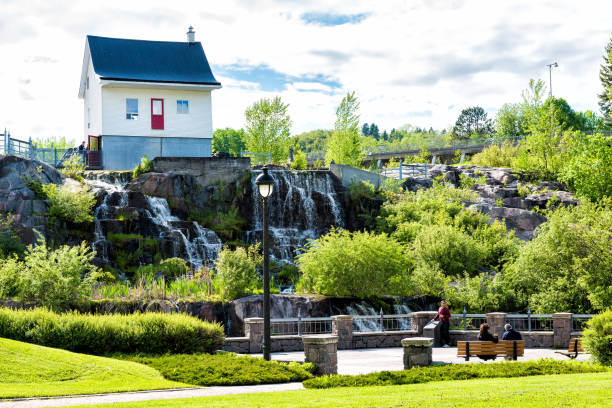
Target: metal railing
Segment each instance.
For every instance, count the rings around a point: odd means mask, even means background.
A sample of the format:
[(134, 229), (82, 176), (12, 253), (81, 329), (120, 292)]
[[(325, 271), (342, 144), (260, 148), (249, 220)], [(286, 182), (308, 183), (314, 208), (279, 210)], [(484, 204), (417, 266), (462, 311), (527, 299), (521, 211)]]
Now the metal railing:
[(460, 314), (451, 314), (450, 325), (450, 329), (455, 330), (479, 330), (481, 324), (487, 322), (486, 314), (470, 314), (466, 313), (464, 308), (464, 313)]
[(427, 164), (402, 164), (400, 160), (400, 164), (398, 167), (378, 169), (372, 171), (378, 173), (384, 176), (389, 177), (395, 178), (401, 180), (406, 177), (428, 177), (428, 170), (429, 168)]
[(553, 325), (552, 314), (531, 314), (529, 311), (528, 314), (510, 314), (506, 315), (506, 319), (507, 323), (511, 324), (514, 329), (518, 331), (553, 331)]
[(267, 158), (268, 164), (271, 164), (271, 152), (265, 153), (261, 153), (245, 152), (241, 150), (241, 154), (240, 157), (251, 157), (255, 158), (258, 163), (260, 162), (260, 158)]
[(401, 314), (385, 315), (382, 314), (378, 315), (361, 315), (353, 316), (353, 332), (361, 333), (364, 332), (380, 332), (393, 331), (412, 330), (412, 314)]
[(373, 149), (370, 149), (368, 153), (390, 153), (406, 151), (421, 151), (424, 146), (427, 150), (440, 149), (458, 149), (458, 150), (472, 147), (487, 146), (495, 144), (501, 144), (507, 141), (509, 142), (516, 143), (526, 137), (524, 136), (520, 136), (516, 137), (511, 137), (497, 138), (493, 137), (485, 138), (462, 140), (451, 140), (417, 144), (395, 145), (380, 145)]
[(586, 314), (573, 314), (572, 317), (572, 331), (583, 331), (586, 326), (586, 322), (591, 319), (594, 315)]
[(302, 318), (299, 314), (297, 318), (271, 319), (271, 335), (279, 336), (288, 335), (296, 335), (300, 336), (310, 334), (323, 334), (332, 332), (332, 317), (308, 318)]

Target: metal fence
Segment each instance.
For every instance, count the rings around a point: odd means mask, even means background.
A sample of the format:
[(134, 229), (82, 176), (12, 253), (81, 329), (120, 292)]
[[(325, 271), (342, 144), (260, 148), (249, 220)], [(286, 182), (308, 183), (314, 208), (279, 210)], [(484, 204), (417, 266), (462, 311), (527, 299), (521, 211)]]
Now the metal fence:
[(428, 177), (428, 168), (429, 168), (427, 164), (401, 164), (401, 160), (399, 167), (390, 168), (386, 168), (373, 170), (373, 172), (382, 174), (384, 176), (394, 178), (401, 180), (406, 177)]
[(271, 164), (271, 152), (265, 153), (259, 153), (245, 152), (241, 150), (241, 154), (240, 157), (252, 157), (257, 164), (265, 163), (267, 158), (268, 165), (269, 164)]
[(450, 330), (479, 330), (481, 324), (487, 322), (486, 315), (484, 314), (473, 314), (464, 313), (460, 314), (452, 314), (450, 322)]
[(463, 140), (451, 140), (417, 144), (395, 145), (388, 146), (386, 145), (380, 145), (375, 148), (370, 150), (371, 153), (389, 153), (407, 151), (417, 151), (421, 150), (425, 147), (427, 150), (440, 149), (462, 149), (481, 146), (497, 145), (506, 142), (516, 143), (526, 137), (524, 136), (515, 137), (495, 138), (496, 137)]
[(575, 331), (583, 331), (586, 326), (586, 322), (591, 319), (594, 315), (586, 314), (573, 314), (572, 317), (572, 330)]
[(386, 315), (380, 314), (382, 315), (361, 315), (353, 316), (353, 332), (380, 332), (391, 331), (412, 330), (412, 314), (400, 314)]
[(520, 331), (553, 331), (553, 325), (552, 314), (533, 314), (530, 313), (526, 314), (510, 314), (506, 315), (506, 319), (507, 323), (511, 324), (514, 329)]
[(310, 318), (302, 318), (299, 316), (296, 318), (272, 319), (270, 320), (271, 327), (271, 335), (294, 335), (319, 334), (332, 333), (332, 317)]

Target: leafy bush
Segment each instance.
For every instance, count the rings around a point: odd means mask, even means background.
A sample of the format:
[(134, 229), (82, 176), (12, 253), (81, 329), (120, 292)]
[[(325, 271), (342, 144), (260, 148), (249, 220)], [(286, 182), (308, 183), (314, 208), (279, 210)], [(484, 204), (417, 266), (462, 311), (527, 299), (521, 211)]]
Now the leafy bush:
[(498, 273), (494, 277), (487, 274), (482, 274), (473, 277), (465, 276), (457, 281), (455, 285), (446, 291), (446, 298), (455, 310), (461, 311), (464, 307), (471, 312), (491, 312), (501, 310), (514, 310), (514, 294), (512, 290), (503, 279), (502, 274)]
[(5, 299), (10, 298), (16, 295), (18, 287), (18, 278), (23, 266), (22, 264), (15, 255), (14, 255), (4, 259), (0, 259), (0, 299)]
[(18, 262), (19, 268), (17, 283), (17, 289), (18, 295), (21, 299), (34, 301), (44, 306), (56, 309), (64, 308), (71, 302), (78, 301), (89, 295), (92, 280), (98, 275), (98, 269), (90, 264), (94, 257), (95, 253), (91, 251), (90, 245), (84, 241), (77, 247), (63, 246), (55, 250), (49, 250), (44, 243), (37, 246), (28, 245), (28, 251), (23, 262)]
[(141, 159), (141, 161), (139, 165), (134, 168), (133, 173), (133, 178), (135, 179), (139, 177), (141, 175), (152, 171), (153, 169), (153, 161), (148, 159), (147, 155), (144, 155)]
[(134, 281), (138, 281), (140, 279), (148, 282), (153, 280), (162, 278), (168, 281), (171, 281), (190, 272), (190, 267), (188, 266), (186, 261), (180, 258), (169, 258), (167, 259), (161, 260), (159, 264), (154, 264), (144, 265), (137, 268), (134, 274)]
[(292, 163), (291, 164), (291, 169), (298, 170), (306, 170), (307, 168), (307, 160), (306, 153), (303, 152), (299, 150), (294, 154), (294, 159)]
[(606, 367), (583, 362), (569, 361), (558, 361), (551, 359), (540, 359), (540, 360), (520, 362), (499, 362), (488, 364), (455, 364), (413, 368), (408, 370), (400, 371), (385, 371), (362, 375), (335, 375), (319, 377), (304, 381), (303, 385), (307, 388), (363, 387), (368, 386), (415, 384), (436, 381), (447, 381), (464, 380), (480, 378), (504, 378), (543, 375), (604, 372), (609, 371)]
[(586, 349), (592, 354), (595, 360), (601, 364), (612, 366), (612, 309), (609, 309), (604, 312), (594, 317), (587, 322), (587, 328), (583, 333), (583, 338)]
[(518, 146), (508, 141), (504, 141), (501, 146), (497, 145), (491, 145), (485, 148), (479, 153), (472, 156), (471, 163), (479, 166), (492, 167), (505, 167), (507, 168), (512, 167), (512, 162), (516, 156), (518, 151)]
[(150, 313), (127, 315), (91, 315), (74, 312), (59, 314), (44, 309), (24, 310), (14, 310), (0, 307), (0, 337), (68, 350), (81, 353), (99, 355), (113, 353), (194, 353), (198, 352), (211, 353), (223, 345), (224, 339), (223, 328), (217, 323), (205, 322), (187, 315), (179, 314)]
[(524, 307), (528, 305), (537, 313), (547, 313), (569, 311), (576, 313), (588, 313), (599, 310), (604, 310), (612, 306), (612, 244), (612, 199), (604, 199), (598, 204), (585, 201), (574, 207), (560, 207), (548, 213), (548, 221), (541, 226), (539, 232), (534, 239), (525, 244), (517, 259), (506, 267), (505, 279), (514, 291), (520, 304)]
[(80, 154), (73, 154), (63, 162), (62, 172), (68, 177), (81, 181), (83, 180), (82, 173), (85, 170), (86, 166), (83, 162)]
[(215, 279), (217, 286), (223, 298), (235, 299), (245, 294), (252, 293), (257, 289), (262, 287), (262, 282), (260, 277), (256, 271), (257, 265), (262, 262), (262, 257), (259, 252), (259, 244), (255, 246), (251, 246), (247, 248), (239, 247), (234, 250), (226, 248), (219, 252), (215, 265), (217, 272)]
[(16, 226), (11, 216), (4, 216), (0, 215), (0, 259), (15, 253), (18, 256), (22, 256), (25, 250), (25, 246), (19, 237)]
[(265, 361), (260, 358), (237, 355), (233, 353), (219, 353), (214, 355), (204, 354), (179, 354), (158, 356), (144, 355), (116, 355), (112, 357), (134, 361), (157, 369), (166, 379), (188, 384), (202, 386), (225, 386), (292, 382), (305, 380), (314, 377), (303, 365), (296, 362), (286, 363), (274, 361)]
[(568, 160), (561, 170), (560, 179), (570, 185), (576, 192), (579, 196), (583, 196), (595, 202), (606, 196), (612, 197), (612, 147), (609, 140), (601, 134), (594, 135), (585, 135), (571, 139), (569, 148), (570, 154)]
[(48, 199), (49, 203), (49, 207), (47, 215), (51, 217), (55, 217), (61, 220), (74, 223), (87, 223), (93, 221), (93, 208), (96, 202), (94, 196), (88, 192), (82, 189), (77, 190), (73, 190), (66, 185), (58, 186), (52, 183), (41, 186)]
[(395, 239), (389, 237), (385, 234), (378, 234), (366, 232), (353, 232), (332, 229), (329, 233), (307, 244), (305, 252), (298, 255), (296, 262), (302, 273), (302, 277), (299, 283), (300, 290), (308, 292), (336, 296), (352, 296), (363, 297), (386, 295), (401, 295), (409, 293), (412, 281), (408, 272), (409, 264), (402, 247)]

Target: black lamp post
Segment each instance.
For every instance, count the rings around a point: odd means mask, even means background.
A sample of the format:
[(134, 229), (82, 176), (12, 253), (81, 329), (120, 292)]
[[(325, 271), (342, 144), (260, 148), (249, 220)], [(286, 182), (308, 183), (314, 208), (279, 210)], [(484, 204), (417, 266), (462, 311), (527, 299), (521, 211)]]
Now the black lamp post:
[(263, 273), (264, 297), (263, 302), (264, 333), (263, 354), (264, 360), (270, 360), (271, 343), (270, 332), (270, 287), (269, 264), (269, 247), (268, 230), (269, 216), (267, 206), (267, 199), (272, 194), (273, 188), (275, 182), (273, 177), (268, 172), (268, 167), (263, 167), (263, 173), (258, 176), (255, 181), (258, 186), (263, 203), (263, 254), (264, 258)]

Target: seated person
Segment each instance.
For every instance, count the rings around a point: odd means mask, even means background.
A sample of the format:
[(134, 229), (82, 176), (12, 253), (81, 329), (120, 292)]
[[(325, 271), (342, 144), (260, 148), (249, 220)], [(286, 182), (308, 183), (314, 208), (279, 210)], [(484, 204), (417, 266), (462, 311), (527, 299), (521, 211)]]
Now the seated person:
[[(480, 327), (480, 331), (478, 336), (478, 340), (483, 341), (491, 341), (495, 343), (498, 343), (498, 338), (489, 333), (489, 326), (487, 323), (483, 323)], [(478, 357), (484, 360), (494, 360), (496, 359), (496, 355), (478, 355)]]
[(505, 331), (502, 336), (502, 340), (522, 340), (522, 337), (519, 331), (514, 330), (510, 324), (505, 324), (504, 329), (506, 330)]

